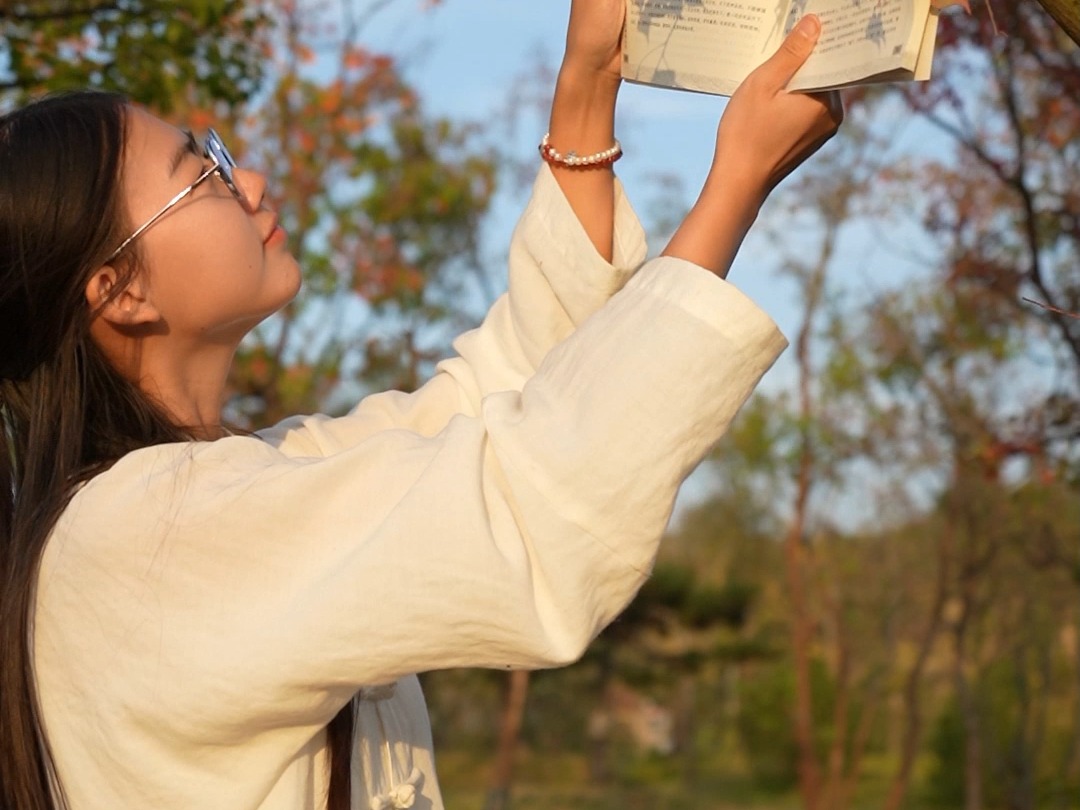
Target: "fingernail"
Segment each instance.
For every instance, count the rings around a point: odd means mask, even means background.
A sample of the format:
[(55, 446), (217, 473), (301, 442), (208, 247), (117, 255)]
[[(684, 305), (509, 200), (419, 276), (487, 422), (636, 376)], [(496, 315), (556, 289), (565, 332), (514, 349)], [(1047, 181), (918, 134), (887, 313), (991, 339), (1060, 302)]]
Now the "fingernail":
[(820, 31), (820, 22), (816, 15), (810, 14), (802, 17), (798, 23), (795, 30), (801, 35), (809, 39), (816, 39)]

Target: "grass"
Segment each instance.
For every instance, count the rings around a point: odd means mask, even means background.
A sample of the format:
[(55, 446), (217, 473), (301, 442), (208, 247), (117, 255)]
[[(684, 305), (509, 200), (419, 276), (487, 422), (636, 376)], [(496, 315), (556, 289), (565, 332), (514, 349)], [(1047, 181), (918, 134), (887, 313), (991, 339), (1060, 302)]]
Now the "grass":
[[(690, 807), (696, 810), (799, 810), (798, 798), (795, 794), (765, 795), (745, 777), (704, 775), (691, 785), (684, 784), (669, 760), (641, 760), (603, 785), (590, 782), (586, 758), (581, 754), (544, 752), (541, 757), (526, 751), (518, 760), (512, 794), (512, 810), (677, 810)], [(437, 756), (441, 783), (447, 807), (453, 810), (483, 810), (486, 794), (489, 762), (486, 758), (458, 750), (445, 750)]]
[[(692, 782), (683, 779), (678, 758), (640, 757), (621, 762), (612, 778), (601, 785), (590, 780), (586, 756), (576, 752), (530, 751), (520, 751), (511, 794), (511, 810), (714, 810), (801, 810), (802, 806), (796, 790), (769, 791), (754, 783), (742, 763), (727, 753), (718, 751), (706, 762), (698, 762), (698, 774)], [(448, 810), (483, 810), (490, 776), (489, 752), (471, 752), (444, 746), (437, 756), (442, 791)], [(869, 755), (865, 761), (857, 791), (849, 810), (882, 810), (896, 762), (885, 755)], [(912, 787), (904, 810), (943, 810), (921, 801), (919, 788)], [(1080, 810), (1080, 795), (1075, 802), (1064, 805), (1057, 801), (1051, 807)]]

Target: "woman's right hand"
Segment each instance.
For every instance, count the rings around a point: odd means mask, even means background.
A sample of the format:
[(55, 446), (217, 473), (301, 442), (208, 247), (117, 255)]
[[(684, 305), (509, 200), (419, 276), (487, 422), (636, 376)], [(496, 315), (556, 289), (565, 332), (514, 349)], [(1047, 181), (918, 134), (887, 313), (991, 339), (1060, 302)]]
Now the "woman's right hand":
[(770, 190), (836, 133), (844, 115), (838, 92), (810, 94), (790, 93), (784, 88), (809, 56), (820, 34), (820, 22), (809, 14), (795, 27), (776, 54), (750, 74), (734, 94), (720, 121), (713, 165), (698, 200), (663, 251), (664, 255), (685, 259), (725, 277), (737, 251)]
[(814, 15), (805, 15), (774, 55), (750, 74), (737, 89), (723, 114), (718, 130), (714, 170), (729, 181), (733, 175), (760, 188), (762, 199), (785, 177), (833, 136), (844, 118), (840, 94), (836, 91), (809, 94), (789, 92), (784, 88), (809, 56), (820, 35), (820, 22)]

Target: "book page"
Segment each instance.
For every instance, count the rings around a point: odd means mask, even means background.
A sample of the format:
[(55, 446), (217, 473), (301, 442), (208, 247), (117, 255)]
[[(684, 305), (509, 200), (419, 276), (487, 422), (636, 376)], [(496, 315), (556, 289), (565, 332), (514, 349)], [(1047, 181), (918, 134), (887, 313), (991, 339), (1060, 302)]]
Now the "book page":
[(931, 79), (932, 59), (936, 41), (936, 36), (941, 12), (936, 8), (932, 8), (925, 27), (921, 44), (917, 63), (914, 70), (914, 79), (924, 81)]
[(622, 75), (628, 80), (720, 94), (730, 95), (746, 75), (767, 56), (765, 48), (775, 32), (782, 30), (788, 0), (628, 0)]
[[(930, 0), (794, 0), (793, 9), (800, 7), (801, 13), (816, 13), (822, 21), (822, 34), (811, 57), (788, 86), (793, 90), (826, 88), (855, 83), (879, 74), (885, 74), (890, 78), (912, 78), (919, 59), (930, 8)], [(782, 36), (770, 43), (771, 49), (779, 47)]]

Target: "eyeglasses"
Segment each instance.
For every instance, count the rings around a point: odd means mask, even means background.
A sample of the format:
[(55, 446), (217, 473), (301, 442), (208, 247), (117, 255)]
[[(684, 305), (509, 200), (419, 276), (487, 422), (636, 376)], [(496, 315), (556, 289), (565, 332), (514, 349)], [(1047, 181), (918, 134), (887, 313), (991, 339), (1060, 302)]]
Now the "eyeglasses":
[(105, 261), (109, 262), (117, 256), (134, 240), (154, 224), (181, 200), (190, 194), (204, 181), (216, 173), (238, 201), (246, 205), (246, 199), (236, 183), (234, 170), (238, 165), (215, 130), (209, 128), (203, 146), (203, 155), (215, 164), (200, 175), (195, 181), (172, 198), (166, 205), (132, 233)]

